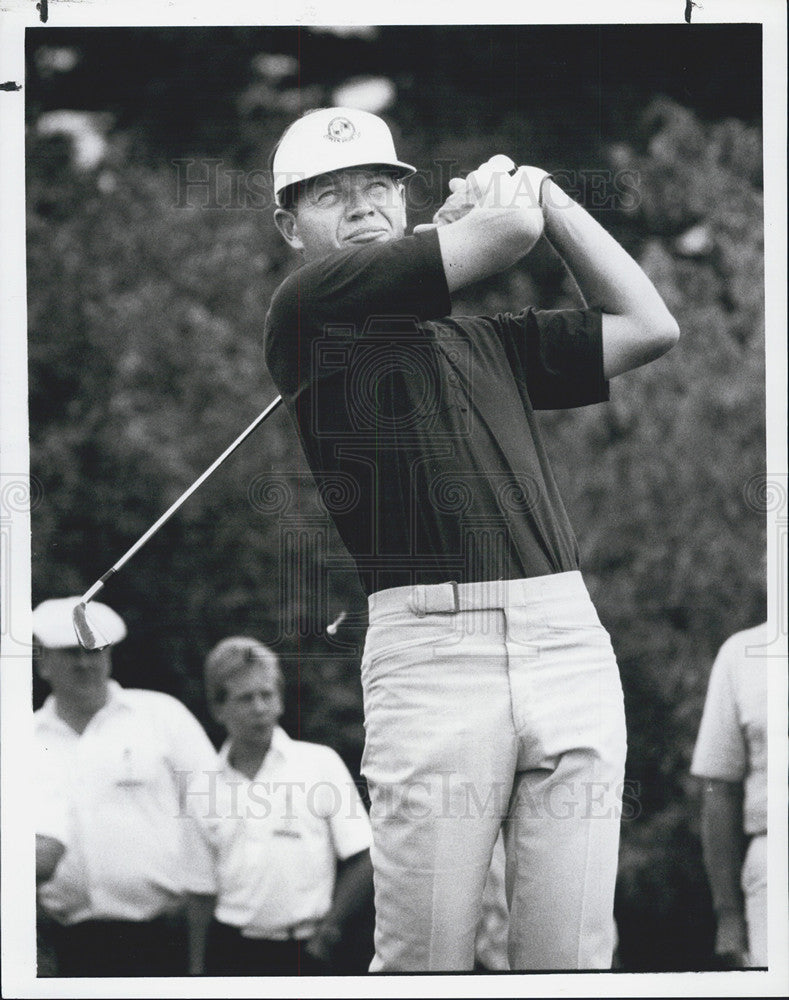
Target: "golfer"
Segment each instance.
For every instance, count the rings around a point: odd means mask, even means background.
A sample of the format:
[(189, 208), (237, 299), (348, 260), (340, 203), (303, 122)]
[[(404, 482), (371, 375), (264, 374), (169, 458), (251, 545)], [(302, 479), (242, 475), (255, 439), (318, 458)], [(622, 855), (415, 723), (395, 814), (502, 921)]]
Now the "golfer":
[[(283, 282), (272, 300), (265, 331), (266, 361), (297, 429), (306, 457), (369, 597), (369, 627), (361, 669), (367, 732), (362, 768), (370, 788), (376, 915), (374, 972), (462, 971), (471, 969), (483, 889), (499, 829), (503, 829), (510, 919), (509, 959), (512, 970), (607, 968), (611, 963), (621, 792), (626, 745), (622, 692), (615, 656), (579, 573), (578, 548), (546, 456), (533, 411), (586, 405), (607, 400), (609, 379), (663, 355), (678, 339), (677, 324), (637, 263), (542, 171), (495, 155), (465, 179), (455, 178), (433, 225), (406, 236), (406, 178), (416, 171), (396, 155), (391, 133), (381, 118), (347, 107), (308, 113), (289, 127), (274, 152), (275, 223), (286, 241), (303, 255), (303, 265)], [(542, 236), (560, 253), (588, 305), (577, 310), (539, 311), (519, 303), (517, 312), (488, 316), (452, 316), (451, 295), (520, 261)]]

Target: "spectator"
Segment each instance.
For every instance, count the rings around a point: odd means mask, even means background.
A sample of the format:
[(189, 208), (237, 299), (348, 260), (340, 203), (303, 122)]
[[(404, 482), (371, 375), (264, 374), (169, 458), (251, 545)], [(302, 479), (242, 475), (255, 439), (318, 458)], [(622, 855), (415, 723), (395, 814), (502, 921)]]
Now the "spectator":
[(767, 680), (766, 659), (759, 653), (768, 643), (767, 625), (761, 625), (732, 635), (722, 646), (712, 668), (691, 772), (703, 780), (701, 833), (704, 861), (711, 890), (717, 925), (715, 952), (726, 967), (767, 967)]
[(283, 680), (275, 653), (254, 639), (234, 636), (219, 643), (206, 657), (205, 676), (208, 703), (214, 716), (229, 736), (220, 752), (221, 766), (212, 798), (215, 807), (206, 815), (205, 833), (215, 855), (216, 884), (213, 895), (196, 894), (192, 900), (193, 930), (191, 972), (223, 975), (330, 973), (345, 926), (372, 898), (369, 821), (349, 772), (337, 754), (327, 747), (290, 739), (277, 724), (283, 710)]
[[(216, 754), (198, 722), (180, 702), (166, 694), (144, 690), (127, 690), (111, 679), (111, 649), (89, 652), (78, 648), (71, 618), (77, 597), (44, 601), (33, 612), (33, 632), (39, 647), (37, 670), (53, 692), (33, 718), (40, 760), (36, 791), (43, 804), (62, 801), (62, 809), (40, 808), (36, 865), (43, 882), (39, 889), (39, 905), (50, 922), (58, 976), (142, 976), (182, 974), (187, 971), (187, 934), (184, 918), (185, 884), (211, 884), (210, 860), (184, 807), (188, 785), (207, 771), (216, 771)], [(111, 646), (121, 641), (127, 633), (122, 619), (109, 607), (93, 602), (92, 613)]]

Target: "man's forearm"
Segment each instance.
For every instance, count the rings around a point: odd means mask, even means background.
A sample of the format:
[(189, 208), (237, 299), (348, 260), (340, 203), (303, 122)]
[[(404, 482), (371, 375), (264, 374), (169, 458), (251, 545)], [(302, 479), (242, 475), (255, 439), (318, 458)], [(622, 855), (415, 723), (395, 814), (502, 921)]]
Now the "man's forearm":
[(316, 959), (326, 964), (330, 963), (348, 920), (363, 909), (372, 897), (372, 867), (368, 850), (364, 850), (339, 863), (337, 878), (331, 907), (307, 945), (308, 952)]
[[(531, 250), (543, 231), (544, 219), (539, 197), (542, 180), (548, 176), (541, 169), (522, 167), (511, 171), (512, 161), (504, 156), (495, 156), (470, 174), (465, 182), (455, 178), (450, 182), (452, 193), (444, 208), (437, 213), (438, 234), (445, 274), (450, 293), (471, 283), (487, 278), (508, 268)], [(440, 223), (454, 219), (446, 226)]]
[(365, 850), (340, 863), (331, 909), (327, 917), (327, 921), (342, 927), (350, 917), (359, 912), (368, 902), (372, 893), (372, 867), (369, 851)]
[(208, 928), (212, 919), (216, 902), (216, 896), (205, 894), (189, 894), (186, 903), (186, 913), (188, 936), (189, 973), (193, 975), (202, 975), (205, 971), (205, 951)]
[(448, 289), (452, 293), (472, 283), (488, 278), (509, 268), (530, 250), (539, 234), (533, 238), (524, 222), (524, 214), (512, 210), (488, 211), (471, 211), (459, 221), (438, 228), (442, 258)]
[(742, 786), (737, 783), (718, 781), (706, 781), (703, 796), (701, 827), (701, 837), (704, 862), (710, 887), (714, 910), (718, 913), (743, 910), (743, 899), (740, 881), (744, 844), (742, 798)]
[(568, 266), (590, 306), (599, 306), (605, 312), (616, 315), (642, 313), (647, 314), (651, 310), (668, 312), (658, 292), (637, 263), (603, 227), (580, 205), (562, 191), (551, 179), (544, 184), (543, 208), (545, 220), (545, 234)]
[(588, 212), (563, 192), (554, 182), (549, 180), (543, 187), (543, 209), (545, 220), (545, 235), (564, 260), (588, 305), (600, 308), (604, 315), (604, 360), (606, 377), (611, 377), (659, 357), (675, 343), (678, 337), (677, 325), (653, 284), (638, 264)]
[(743, 789), (740, 783), (707, 779), (705, 783), (703, 795), (701, 833), (704, 861), (710, 887), (716, 919), (715, 951), (727, 967), (739, 968), (748, 965), (749, 942), (741, 883), (741, 872), (744, 842), (742, 797)]

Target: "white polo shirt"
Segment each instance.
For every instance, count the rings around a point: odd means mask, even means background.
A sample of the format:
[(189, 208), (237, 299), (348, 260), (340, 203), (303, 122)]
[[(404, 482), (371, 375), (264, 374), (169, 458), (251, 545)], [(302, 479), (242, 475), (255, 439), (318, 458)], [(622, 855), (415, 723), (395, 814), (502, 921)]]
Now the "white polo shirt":
[(204, 831), (216, 854), (216, 918), (221, 922), (241, 929), (244, 936), (279, 939), (289, 935), (306, 936), (331, 907), (336, 875), (336, 863), (370, 847), (371, 835), (369, 820), (353, 780), (338, 754), (327, 746), (292, 740), (279, 726), (274, 730), (271, 746), (255, 778), (251, 780), (229, 765), (229, 742), (220, 751), (222, 767), (218, 775), (213, 806), (204, 821)]
[(761, 652), (768, 643), (767, 624), (733, 634), (722, 646), (711, 671), (701, 723), (692, 761), (691, 773), (697, 776), (733, 782), (744, 782), (744, 830), (751, 835), (765, 833), (767, 828), (767, 659)]
[[(203, 886), (203, 891), (212, 892), (211, 858), (191, 816), (191, 806), (200, 799), (193, 792), (212, 778), (217, 766), (217, 755), (201, 726), (181, 702), (163, 693), (144, 690), (125, 690), (110, 680), (107, 701), (80, 735), (56, 714), (54, 697), (50, 696), (33, 718), (38, 749), (37, 797), (64, 803), (65, 821), (57, 839), (63, 838), (67, 849), (51, 880), (39, 888), (39, 899), (47, 914), (68, 925), (90, 919), (147, 920), (178, 909), (187, 887)], [(54, 832), (47, 808), (39, 808), (40, 832), (50, 834)]]

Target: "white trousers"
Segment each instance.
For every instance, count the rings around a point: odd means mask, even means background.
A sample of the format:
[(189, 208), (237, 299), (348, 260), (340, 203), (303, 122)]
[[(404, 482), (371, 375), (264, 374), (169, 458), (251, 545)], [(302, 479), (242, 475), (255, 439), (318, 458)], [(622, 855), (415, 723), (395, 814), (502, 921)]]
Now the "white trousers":
[(376, 917), (374, 971), (464, 971), (472, 969), (482, 894), (497, 833), (503, 828), (506, 852), (506, 883), (510, 914), (509, 957), (511, 970), (609, 968), (613, 956), (613, 912), (626, 741), (622, 691), (614, 653), (578, 571), (531, 579), (477, 584), (404, 587), (379, 592), (370, 596), (370, 623), (362, 665), (366, 736), (362, 768), (370, 789)]

